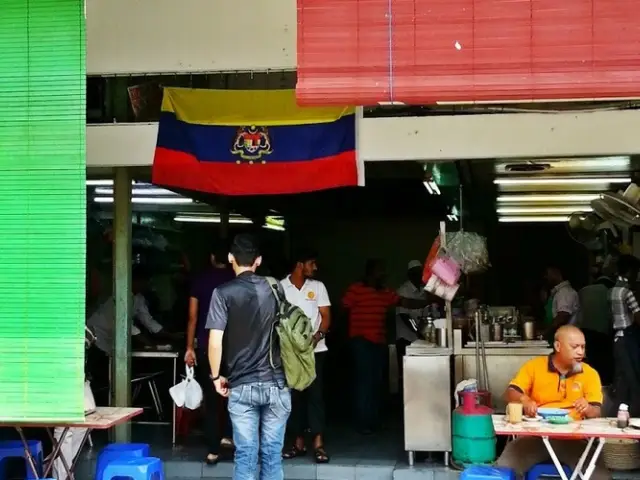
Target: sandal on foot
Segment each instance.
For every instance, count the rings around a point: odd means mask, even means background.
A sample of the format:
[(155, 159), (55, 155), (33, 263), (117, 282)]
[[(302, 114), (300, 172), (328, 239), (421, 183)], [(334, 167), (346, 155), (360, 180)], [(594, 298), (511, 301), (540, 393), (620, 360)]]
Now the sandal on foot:
[(318, 464), (323, 464), (327, 463), (331, 460), (330, 459), (324, 448), (325, 447), (319, 447), (314, 450), (315, 456), (315, 462)]
[(213, 454), (209, 454), (206, 456), (205, 463), (208, 465), (216, 465), (219, 461), (220, 458), (219, 455)]
[(282, 457), (285, 459), (293, 459), (293, 458), (305, 456), (307, 454), (307, 450), (303, 446), (302, 450), (295, 445), (290, 449), (283, 452)]
[(220, 442), (220, 446), (223, 448), (233, 449), (234, 448), (234, 444), (232, 440), (229, 438), (222, 438)]

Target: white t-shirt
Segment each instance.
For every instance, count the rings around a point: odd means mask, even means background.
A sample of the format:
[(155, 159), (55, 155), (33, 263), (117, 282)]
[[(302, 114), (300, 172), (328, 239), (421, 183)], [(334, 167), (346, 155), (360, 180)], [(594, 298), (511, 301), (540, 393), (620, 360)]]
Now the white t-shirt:
[[(396, 309), (396, 340), (403, 339), (413, 342), (418, 338), (415, 332), (408, 327), (398, 316), (398, 314), (406, 314), (415, 319), (425, 315), (425, 308), (419, 309), (409, 309), (398, 306)], [(399, 296), (407, 299), (424, 300), (428, 298), (425, 290), (417, 288), (411, 281), (408, 280), (398, 288), (396, 292)]]
[[(292, 284), (289, 276), (280, 281), (287, 299), (290, 303), (299, 307), (311, 320), (313, 324), (314, 333), (318, 331), (322, 320), (319, 309), (322, 307), (328, 307), (331, 305), (325, 285), (320, 281), (311, 279), (307, 279), (300, 290)], [(327, 351), (325, 339), (321, 339), (318, 343), (315, 349), (315, 353)]]
[[(110, 356), (113, 346), (113, 332), (115, 320), (115, 301), (113, 297), (109, 297), (87, 320), (86, 324), (92, 331), (96, 338), (95, 345)], [(140, 294), (133, 296), (133, 313), (135, 318), (147, 329), (154, 334), (159, 332), (164, 328), (150, 314), (145, 298)], [(131, 333), (132, 337), (142, 332), (134, 325), (132, 325)]]

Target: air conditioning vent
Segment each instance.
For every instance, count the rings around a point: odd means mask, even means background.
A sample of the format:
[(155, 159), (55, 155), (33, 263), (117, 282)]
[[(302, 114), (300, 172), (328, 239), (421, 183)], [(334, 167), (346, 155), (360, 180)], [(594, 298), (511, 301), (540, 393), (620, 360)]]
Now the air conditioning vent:
[(539, 172), (547, 170), (552, 166), (547, 163), (515, 163), (505, 165), (505, 170), (509, 172), (524, 173)]

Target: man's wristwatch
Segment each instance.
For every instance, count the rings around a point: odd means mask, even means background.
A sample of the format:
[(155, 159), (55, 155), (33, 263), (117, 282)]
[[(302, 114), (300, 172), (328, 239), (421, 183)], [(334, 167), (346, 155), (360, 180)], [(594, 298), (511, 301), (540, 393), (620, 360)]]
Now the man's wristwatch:
[(314, 334), (318, 336), (320, 340), (324, 339), (326, 336), (325, 332), (319, 331)]

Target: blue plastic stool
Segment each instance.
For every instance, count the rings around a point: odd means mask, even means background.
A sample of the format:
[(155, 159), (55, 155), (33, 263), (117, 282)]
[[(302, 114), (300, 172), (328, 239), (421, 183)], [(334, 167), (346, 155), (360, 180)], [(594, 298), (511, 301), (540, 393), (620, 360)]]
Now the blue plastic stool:
[(4, 441), (0, 442), (0, 480), (5, 480), (6, 477), (5, 468), (3, 464), (6, 459), (11, 458), (24, 458), (26, 465), (26, 479), (34, 479), (41, 475), (43, 470), (44, 458), (42, 444), (40, 441), (30, 440), (27, 443), (31, 454), (34, 459), (35, 466), (38, 471), (38, 475), (36, 476), (26, 460), (23, 442), (19, 441)]
[(462, 472), (460, 476), (460, 480), (515, 480), (516, 476), (515, 472), (512, 468), (505, 467), (482, 465), (471, 465)]
[[(553, 463), (540, 463), (535, 465), (527, 472), (525, 476), (525, 480), (536, 480), (542, 476), (548, 476), (559, 477), (558, 471), (556, 467)], [(569, 466), (563, 465), (563, 469), (566, 475), (570, 478), (573, 473), (573, 471)]]
[(112, 443), (103, 448), (98, 456), (96, 464), (96, 474), (95, 478), (98, 479), (102, 477), (104, 471), (108, 464), (115, 460), (145, 457), (150, 457), (150, 448), (149, 444), (139, 443)]
[(117, 477), (122, 477), (129, 478), (133, 480), (164, 480), (164, 475), (162, 462), (159, 458), (151, 457), (133, 458), (115, 460), (109, 463), (103, 473), (102, 477), (95, 478), (98, 480), (111, 480)]

